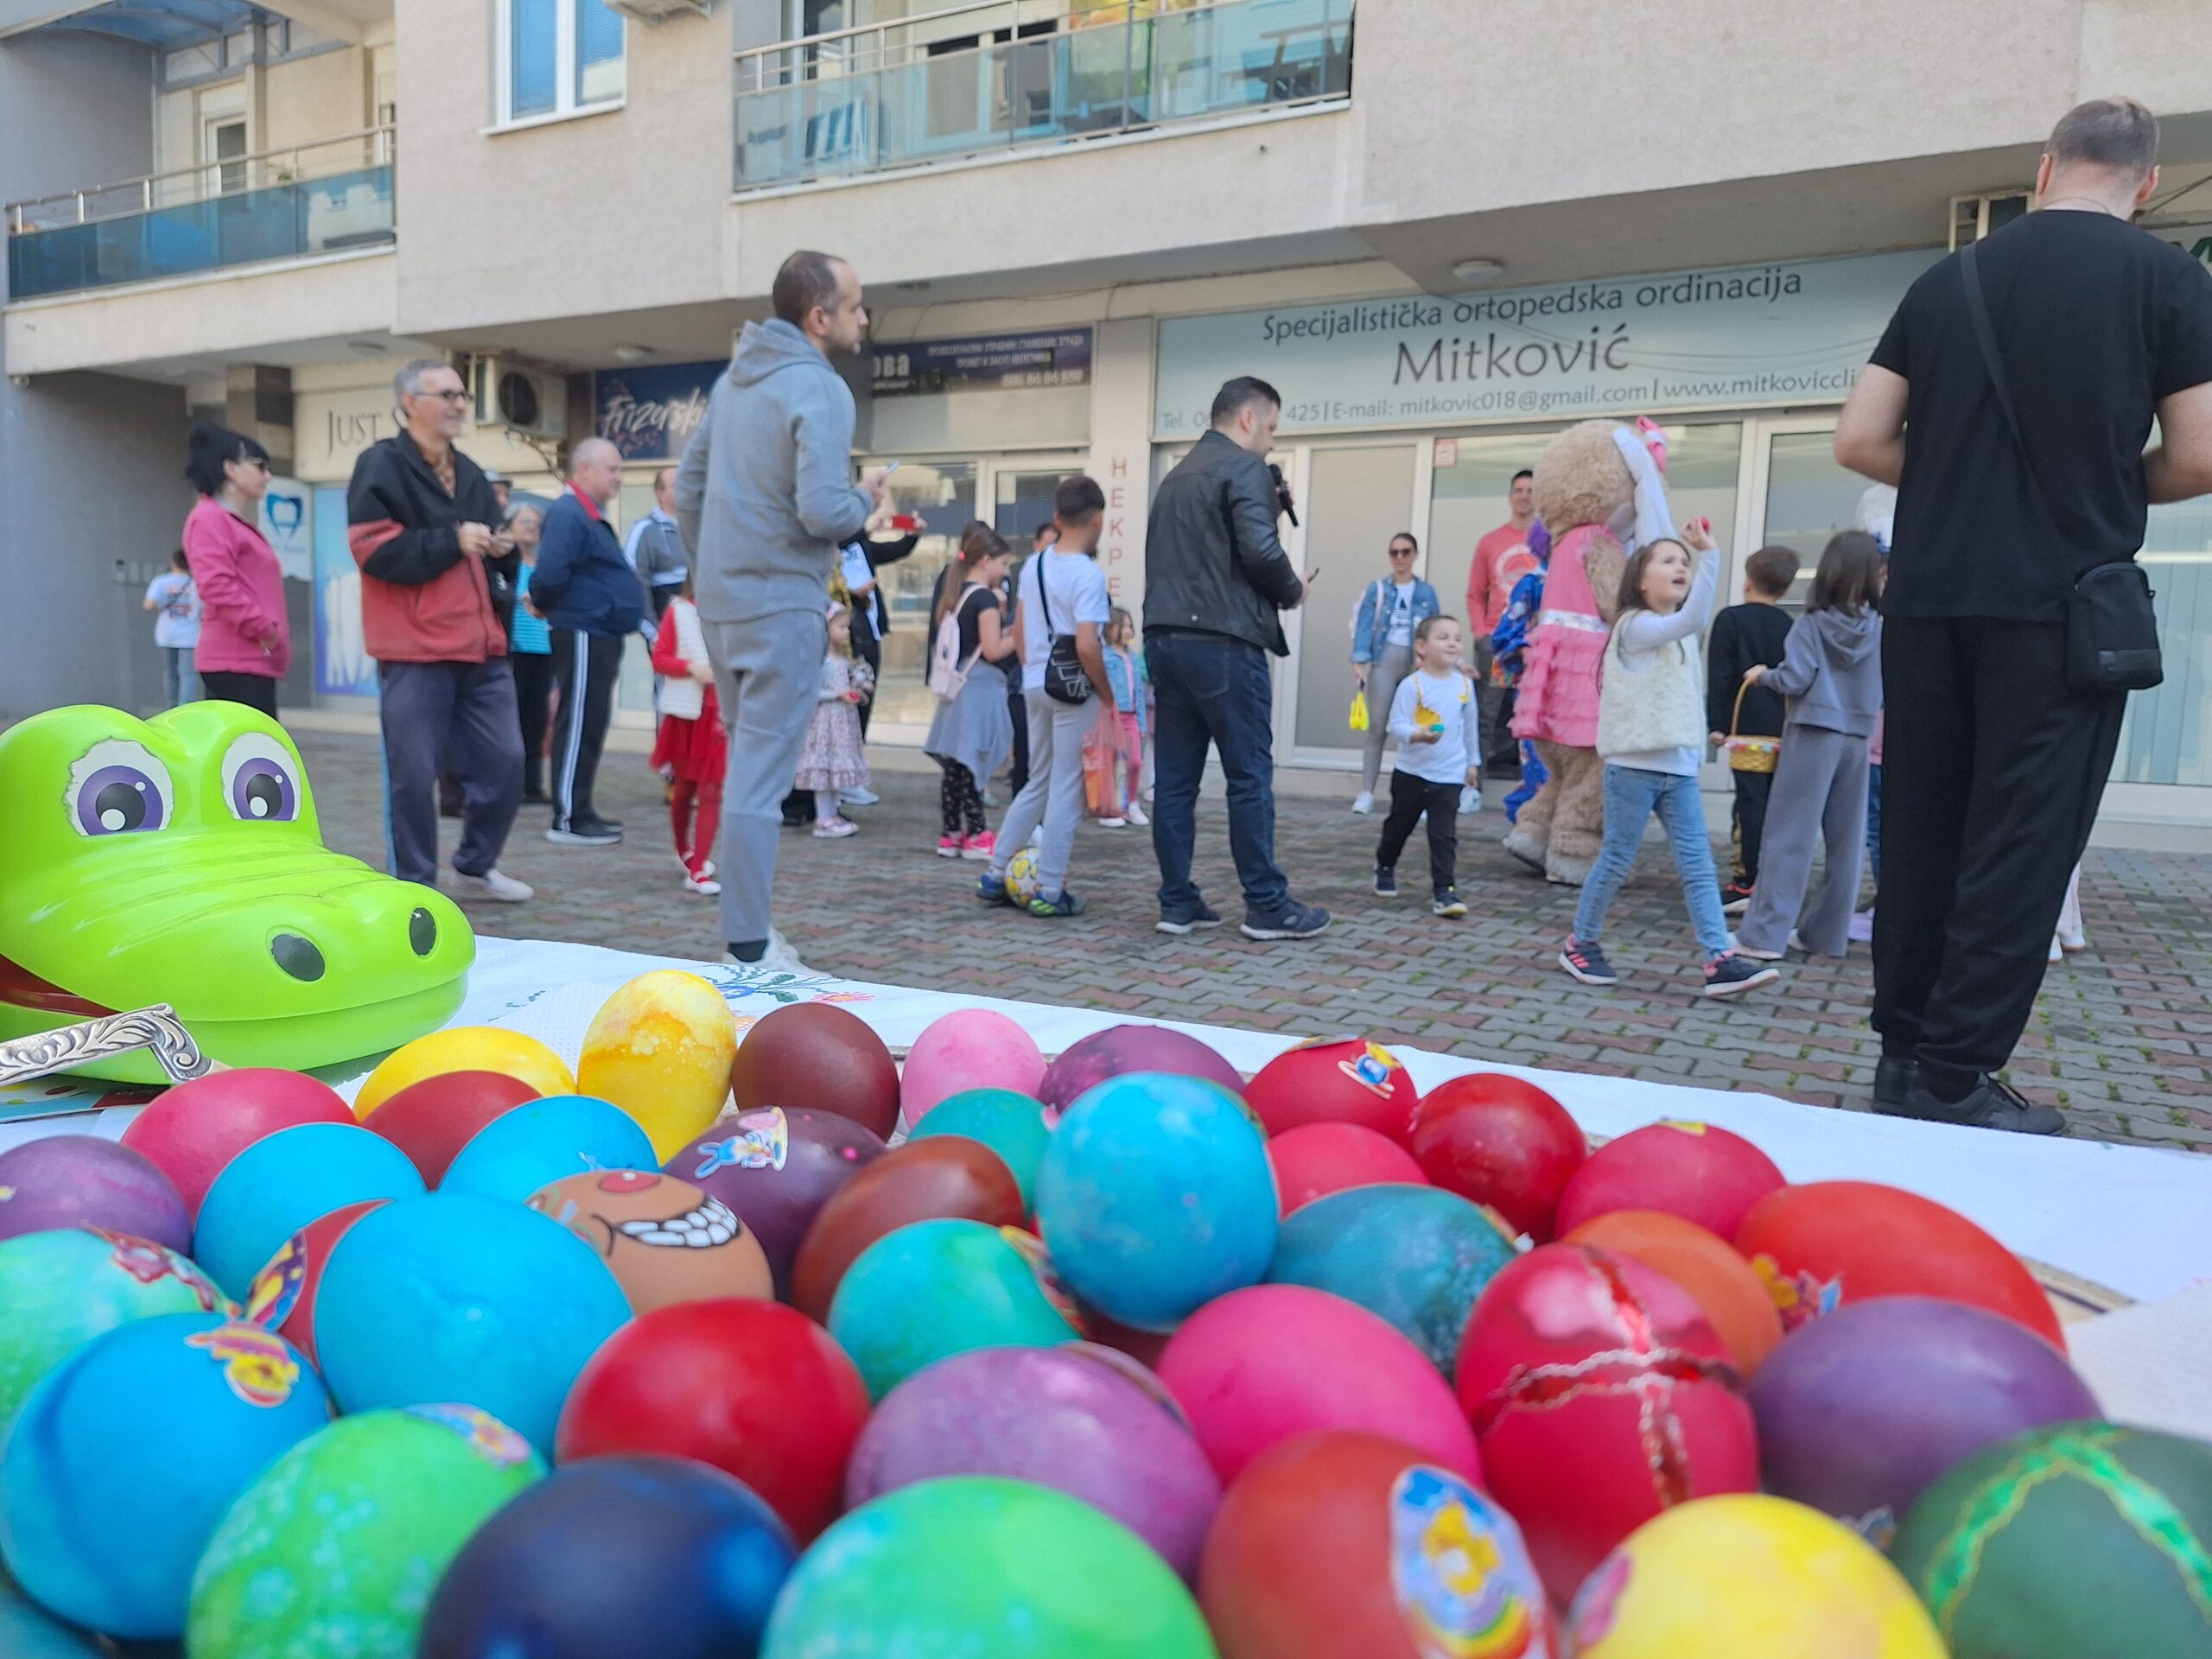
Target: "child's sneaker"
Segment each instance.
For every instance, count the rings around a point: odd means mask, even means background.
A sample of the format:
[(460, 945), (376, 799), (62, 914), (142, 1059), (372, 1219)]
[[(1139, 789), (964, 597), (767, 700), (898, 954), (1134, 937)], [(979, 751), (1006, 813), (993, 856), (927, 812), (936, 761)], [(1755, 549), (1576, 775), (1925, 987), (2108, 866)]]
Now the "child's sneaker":
[(688, 893), (708, 896), (720, 895), (721, 885), (710, 875), (687, 872), (683, 885)]
[(1007, 888), (1003, 877), (995, 877), (987, 870), (979, 879), (976, 889), (976, 898), (986, 906), (1012, 906), (1016, 901)]
[(1374, 875), (1373, 891), (1378, 897), (1395, 898), (1397, 894), (1394, 868), (1378, 866)]
[(1071, 890), (1065, 889), (1054, 899), (1038, 898), (1031, 899), (1026, 906), (1030, 915), (1048, 918), (1069, 918), (1082, 914), (1087, 908), (1087, 902)]
[(848, 837), (857, 833), (858, 825), (840, 817), (817, 821), (811, 833), (816, 839), (836, 839)]
[(1455, 890), (1447, 888), (1435, 897), (1432, 908), (1433, 914), (1440, 918), (1453, 919), (1464, 918), (1468, 913), (1468, 907), (1458, 896)]
[(1703, 995), (1709, 997), (1733, 995), (1777, 980), (1780, 975), (1775, 967), (1750, 960), (1741, 954), (1729, 951), (1706, 963)]
[(1752, 885), (1732, 879), (1722, 885), (1720, 893), (1724, 914), (1732, 916), (1743, 914), (1747, 911), (1753, 897)]
[(1851, 942), (1871, 943), (1873, 931), (1874, 908), (1871, 907), (1854, 913), (1848, 925), (1847, 937)]
[(1128, 822), (1125, 817), (1120, 816), (1105, 817), (1098, 820), (1101, 828), (1118, 828), (1126, 827)]
[(962, 857), (968, 843), (965, 836), (956, 834), (945, 834), (941, 836), (936, 847), (937, 855), (942, 858), (955, 859)]
[(967, 836), (960, 856), (970, 861), (988, 861), (994, 857), (997, 845), (995, 833), (987, 830)]
[(1560, 965), (1573, 977), (1585, 984), (1604, 987), (1617, 984), (1618, 976), (1595, 942), (1583, 944), (1570, 938), (1557, 957)]
[(1149, 826), (1149, 819), (1136, 802), (1133, 799), (1128, 805), (1124, 816), (1128, 825), (1141, 828)]

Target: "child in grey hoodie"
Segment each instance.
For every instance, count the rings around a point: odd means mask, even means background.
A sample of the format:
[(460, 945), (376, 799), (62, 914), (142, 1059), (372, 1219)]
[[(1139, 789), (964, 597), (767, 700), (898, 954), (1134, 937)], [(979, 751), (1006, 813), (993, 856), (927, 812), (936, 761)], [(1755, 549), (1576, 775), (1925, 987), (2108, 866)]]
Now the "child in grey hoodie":
[[(1882, 705), (1878, 598), (1884, 574), (1879, 545), (1872, 535), (1854, 531), (1834, 535), (1821, 556), (1804, 613), (1790, 628), (1780, 667), (1752, 666), (1744, 677), (1788, 699), (1788, 711), (1769, 809), (1759, 882), (1738, 932), (1738, 953), (1759, 960), (1777, 960), (1788, 947), (1837, 957), (1846, 954), (1865, 841), (1868, 779), (1868, 741)], [(1825, 872), (1819, 890), (1806, 900), (1815, 836), (1825, 846)]]

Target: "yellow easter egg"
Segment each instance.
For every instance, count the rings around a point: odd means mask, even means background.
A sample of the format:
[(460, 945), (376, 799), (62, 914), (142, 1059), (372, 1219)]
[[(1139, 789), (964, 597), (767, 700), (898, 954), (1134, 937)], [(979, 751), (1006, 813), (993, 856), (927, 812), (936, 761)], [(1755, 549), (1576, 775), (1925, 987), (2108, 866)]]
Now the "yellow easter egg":
[(1767, 1495), (1745, 1494), (1707, 1497), (1670, 1509), (1638, 1529), (1593, 1573), (1577, 1596), (1570, 1616), (1569, 1649), (1584, 1659), (1945, 1659), (1946, 1649), (1930, 1618), (1900, 1572), (1857, 1533), (1808, 1507)]
[(392, 1052), (372, 1072), (361, 1086), (353, 1105), (357, 1117), (365, 1120), (378, 1105), (404, 1089), (429, 1077), (461, 1071), (491, 1071), (515, 1077), (547, 1096), (575, 1093), (577, 1086), (567, 1064), (544, 1043), (521, 1033), (496, 1027), (454, 1027), (428, 1033)]
[(705, 1130), (719, 1116), (728, 1096), (731, 1068), (736, 1048), (736, 1023), (721, 992), (696, 974), (671, 969), (649, 972), (620, 987), (600, 1008), (587, 1032), (578, 1066), (579, 1089), (621, 1106), (644, 1127), (664, 1162)]

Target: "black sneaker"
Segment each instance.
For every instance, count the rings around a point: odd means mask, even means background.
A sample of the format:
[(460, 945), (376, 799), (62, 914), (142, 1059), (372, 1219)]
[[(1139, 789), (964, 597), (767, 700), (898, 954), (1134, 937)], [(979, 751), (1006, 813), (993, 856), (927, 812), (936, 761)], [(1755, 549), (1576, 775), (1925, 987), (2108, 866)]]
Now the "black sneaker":
[(1082, 914), (1087, 910), (1087, 902), (1073, 891), (1064, 888), (1060, 894), (1050, 899), (1039, 896), (1028, 901), (1026, 906), (1027, 912), (1033, 916), (1047, 918), (1070, 918)]
[(1731, 879), (1721, 887), (1720, 894), (1724, 913), (1732, 916), (1743, 914), (1747, 911), (1751, 901), (1754, 890), (1752, 885)]
[(1585, 984), (1604, 987), (1617, 984), (1618, 976), (1596, 943), (1583, 944), (1570, 938), (1557, 957), (1560, 965), (1573, 977)]
[(1905, 1101), (1918, 1082), (1916, 1061), (1909, 1057), (1884, 1056), (1878, 1062), (1872, 1088), (1873, 1109), (1878, 1113), (1886, 1115), (1904, 1115)]
[(1755, 961), (1735, 952), (1727, 952), (1706, 963), (1703, 995), (1709, 997), (1734, 995), (1778, 979), (1780, 971), (1770, 963)]
[(975, 896), (986, 906), (1011, 906), (1015, 904), (1014, 899), (1008, 890), (1003, 878), (992, 876), (988, 871), (979, 878)]
[(1956, 1103), (1945, 1103), (1916, 1079), (1903, 1100), (1890, 1114), (1932, 1122), (2041, 1135), (2063, 1134), (2067, 1120), (2057, 1109), (2032, 1103), (1995, 1078), (1985, 1077), (1975, 1089)]
[(1319, 935), (1329, 926), (1330, 918), (1326, 910), (1287, 899), (1278, 909), (1266, 913), (1249, 909), (1239, 930), (1246, 938), (1262, 942), (1308, 939)]
[(1468, 912), (1468, 906), (1457, 896), (1456, 890), (1447, 888), (1436, 895), (1432, 906), (1433, 913), (1438, 917), (1451, 919), (1465, 918)]
[(1182, 936), (1194, 931), (1218, 928), (1222, 924), (1222, 918), (1217, 911), (1200, 901), (1194, 910), (1173, 915), (1163, 913), (1156, 925), (1157, 931), (1166, 934)]
[(1394, 868), (1378, 866), (1374, 876), (1373, 891), (1378, 897), (1393, 898), (1398, 895)]
[(545, 839), (553, 844), (572, 846), (603, 846), (619, 843), (622, 838), (621, 831), (599, 826), (588, 820), (577, 820), (564, 827), (556, 823), (545, 831)]

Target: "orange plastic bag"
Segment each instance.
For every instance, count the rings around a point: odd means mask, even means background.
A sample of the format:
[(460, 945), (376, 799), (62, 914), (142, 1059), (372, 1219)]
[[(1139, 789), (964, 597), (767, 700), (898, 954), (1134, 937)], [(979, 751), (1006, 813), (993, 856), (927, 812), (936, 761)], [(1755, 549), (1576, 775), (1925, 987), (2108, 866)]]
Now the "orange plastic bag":
[(1116, 758), (1119, 748), (1117, 727), (1111, 704), (1100, 706), (1098, 718), (1083, 740), (1083, 759), (1087, 809), (1094, 817), (1117, 817), (1122, 810), (1116, 783)]

